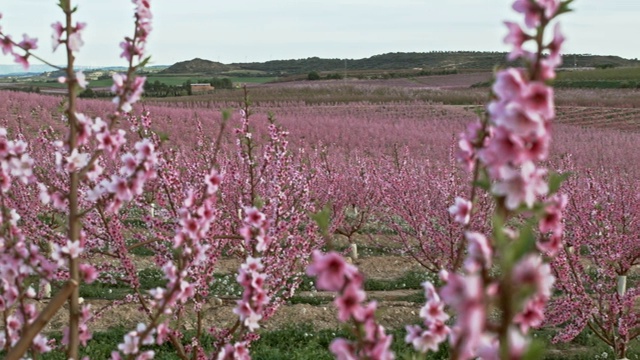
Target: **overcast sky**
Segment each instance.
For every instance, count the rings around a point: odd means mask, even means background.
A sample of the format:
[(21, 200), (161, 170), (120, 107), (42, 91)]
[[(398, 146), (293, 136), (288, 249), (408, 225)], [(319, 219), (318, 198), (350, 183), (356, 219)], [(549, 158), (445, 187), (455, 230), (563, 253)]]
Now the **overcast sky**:
[[(475, 50), (508, 51), (502, 40), (506, 32), (503, 20), (521, 20), (520, 15), (511, 10), (511, 0), (181, 0), (151, 0), (154, 17), (154, 28), (148, 48), (154, 64), (169, 64), (197, 57), (227, 63), (313, 57), (357, 59), (388, 52), (425, 52), (437, 50)], [(573, 6), (576, 12), (562, 16), (563, 29), (568, 39), (564, 53), (587, 53), (640, 58), (640, 0), (576, 0)], [(107, 65), (123, 65), (118, 45), (122, 37), (132, 32), (132, 4), (130, 0), (75, 0), (79, 8), (75, 19), (89, 23), (84, 36), (86, 45), (78, 56), (78, 64), (90, 66)], [(51, 23), (63, 17), (54, 0), (1, 0), (0, 6), (2, 30), (16, 38), (25, 33), (39, 38), (40, 54), (56, 63), (63, 63), (62, 54), (51, 54)], [(11, 64), (12, 58), (0, 56), (0, 64)]]

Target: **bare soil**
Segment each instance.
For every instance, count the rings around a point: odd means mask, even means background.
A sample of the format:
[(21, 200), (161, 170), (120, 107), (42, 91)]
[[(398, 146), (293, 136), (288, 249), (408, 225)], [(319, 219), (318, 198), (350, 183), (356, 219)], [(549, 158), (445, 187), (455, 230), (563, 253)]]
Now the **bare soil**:
[[(276, 329), (296, 323), (312, 324), (315, 329), (327, 329), (338, 328), (340, 325), (336, 317), (337, 313), (333, 304), (334, 292), (301, 292), (297, 294), (306, 297), (319, 297), (323, 299), (322, 305), (296, 304), (285, 304), (267, 321), (262, 323), (263, 329)], [(419, 322), (418, 314), (421, 304), (400, 300), (408, 296), (417, 294), (421, 290), (394, 290), (392, 291), (374, 291), (368, 292), (369, 299), (375, 299), (378, 303), (378, 321), (387, 328), (400, 328), (407, 324)], [(149, 319), (137, 303), (122, 304), (111, 308), (112, 300), (87, 299), (86, 303), (91, 304), (93, 311), (108, 308), (92, 321), (91, 327), (95, 332), (121, 326), (132, 329), (140, 322), (145, 322)], [(385, 280), (398, 278), (410, 271), (422, 271), (421, 267), (408, 257), (394, 256), (373, 256), (359, 259), (354, 262), (367, 278)], [(233, 312), (236, 298), (212, 298), (205, 307), (204, 323), (208, 326), (232, 326), (238, 318)], [(66, 325), (68, 313), (60, 310), (47, 326), (46, 331), (59, 331)], [(238, 268), (241, 262), (236, 259), (220, 259), (216, 271), (220, 273), (234, 273)], [(136, 257), (136, 263), (141, 268), (152, 265), (151, 257)], [(181, 325), (186, 330), (196, 328), (196, 319), (185, 319)], [(43, 307), (47, 304), (48, 300), (42, 300), (38, 303)]]

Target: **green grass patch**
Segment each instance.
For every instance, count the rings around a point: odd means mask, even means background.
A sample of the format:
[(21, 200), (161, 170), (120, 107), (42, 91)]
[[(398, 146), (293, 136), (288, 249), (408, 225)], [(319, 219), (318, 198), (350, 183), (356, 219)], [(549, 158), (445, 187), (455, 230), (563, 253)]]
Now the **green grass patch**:
[(277, 80), (277, 77), (236, 77), (232, 76), (228, 78), (235, 84), (233, 85), (246, 83), (259, 84), (270, 82)]
[[(262, 332), (259, 340), (251, 345), (251, 354), (253, 359), (269, 360), (282, 359), (301, 360), (312, 359), (317, 360), (324, 359), (329, 360), (334, 358), (328, 349), (332, 341), (337, 337), (352, 339), (353, 337), (348, 329), (326, 330), (316, 330), (309, 324), (291, 326), (278, 330)], [(387, 333), (392, 335), (394, 340), (391, 348), (395, 353), (397, 359), (414, 359), (415, 351), (408, 345), (404, 343), (405, 329), (387, 330)], [(448, 359), (448, 351), (444, 348), (438, 352), (429, 354), (425, 359)]]
[[(337, 337), (352, 339), (353, 337), (348, 329), (324, 330), (316, 330), (309, 324), (293, 325), (279, 330), (265, 331), (260, 331), (260, 339), (252, 343), (250, 348), (252, 359), (259, 360), (305, 360), (309, 359), (320, 360), (331, 360), (335, 358), (328, 349), (332, 341)], [(112, 351), (116, 350), (119, 343), (123, 341), (124, 335), (132, 329), (118, 328), (113, 328), (106, 331), (93, 333), (93, 339), (88, 342), (86, 347), (80, 347), (80, 357), (88, 356), (92, 359), (109, 359)], [(392, 347), (397, 359), (414, 359), (415, 351), (403, 341), (405, 334), (405, 330), (395, 330), (386, 332), (392, 335), (394, 340)], [(144, 346), (141, 351), (154, 350), (156, 359), (178, 359), (171, 345), (167, 343), (161, 346)], [(44, 360), (67, 360), (66, 354), (61, 350), (55, 350), (37, 357)], [(438, 352), (429, 354), (425, 359), (432, 360), (446, 359), (448, 355), (446, 347)], [(209, 354), (212, 350), (213, 338), (207, 335), (200, 340)], [(187, 332), (183, 338), (183, 344), (186, 346), (194, 332)], [(59, 343), (62, 334), (57, 333), (50, 336)], [(0, 355), (5, 355), (1, 351)]]
[(640, 67), (620, 67), (616, 68), (602, 69), (571, 71), (559, 71), (557, 74), (557, 80), (562, 81), (606, 81), (617, 80), (621, 81), (626, 80), (631, 80), (640, 81)]
[(398, 278), (386, 280), (376, 279), (366, 279), (364, 285), (365, 291), (388, 291), (406, 289), (422, 289), (422, 283), (428, 280), (434, 281), (434, 275), (425, 272), (415, 271), (410, 271)]

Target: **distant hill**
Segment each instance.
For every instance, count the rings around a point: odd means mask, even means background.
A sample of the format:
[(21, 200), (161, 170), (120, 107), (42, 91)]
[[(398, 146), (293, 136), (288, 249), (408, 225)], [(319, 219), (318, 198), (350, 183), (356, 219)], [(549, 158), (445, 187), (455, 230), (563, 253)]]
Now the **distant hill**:
[[(498, 52), (476, 52), (470, 51), (440, 52), (410, 53), (388, 53), (361, 59), (346, 59), (346, 67), (349, 71), (362, 70), (383, 70), (416, 69), (431, 70), (435, 69), (456, 70), (492, 70), (496, 65), (507, 66), (506, 53)], [(271, 75), (284, 75), (305, 74), (312, 71), (325, 72), (342, 72), (345, 68), (345, 59), (325, 59), (317, 57), (312, 57), (304, 59), (278, 60), (263, 62), (225, 64), (197, 58), (192, 60), (177, 63), (162, 71), (165, 74), (184, 74), (188, 73), (219, 74), (229, 71), (257, 71)], [(625, 59), (618, 56), (606, 56), (586, 54), (563, 55), (564, 67), (607, 67), (640, 66), (640, 61)]]
[(159, 72), (159, 74), (192, 74), (196, 73), (201, 74), (215, 74), (227, 71), (233, 70), (233, 67), (221, 63), (203, 59), (196, 58), (191, 60), (176, 63)]

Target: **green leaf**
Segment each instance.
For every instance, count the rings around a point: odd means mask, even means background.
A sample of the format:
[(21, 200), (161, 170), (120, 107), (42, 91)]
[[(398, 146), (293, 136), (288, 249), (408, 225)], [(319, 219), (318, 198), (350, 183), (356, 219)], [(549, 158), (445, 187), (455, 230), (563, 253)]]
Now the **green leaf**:
[(562, 183), (569, 178), (572, 174), (571, 172), (557, 173), (553, 172), (550, 174), (549, 181), (549, 190), (547, 194), (552, 195), (558, 191)]
[(263, 200), (259, 195), (255, 198), (253, 206), (260, 210), (261, 209), (264, 207), (264, 198)]
[(137, 66), (137, 68), (144, 68), (149, 62), (151, 58), (151, 56), (148, 56), (142, 60)]
[(542, 359), (544, 358), (545, 348), (545, 344), (541, 341), (537, 339), (533, 339), (533, 340), (522, 358), (524, 360), (535, 360)]
[(492, 218), (492, 226), (493, 230), (492, 234), (495, 242), (499, 248), (504, 248), (506, 241), (506, 236), (502, 230), (504, 227), (504, 219), (499, 214), (494, 214)]
[(473, 185), (482, 189), (486, 191), (490, 191), (491, 182), (487, 179), (479, 179), (473, 183)]
[(69, 5), (69, 0), (60, 0), (58, 4), (59, 7), (64, 11), (66, 11), (66, 7), (67, 9)]
[(532, 251), (535, 247), (536, 242), (536, 238), (533, 229), (533, 223), (529, 221), (525, 225), (520, 228), (519, 233), (519, 238), (513, 242), (509, 251), (511, 258), (512, 263), (514, 263), (521, 259), (523, 256)]
[(569, 7), (574, 0), (568, 0), (566, 1), (561, 3), (559, 8), (555, 16), (553, 17), (559, 16), (559, 15), (573, 11), (574, 10)]
[(331, 212), (331, 208), (329, 204), (326, 204), (321, 210), (315, 213), (310, 214), (311, 219), (315, 221), (318, 226), (320, 230), (322, 235), (326, 237), (329, 236), (328, 231), (330, 223)]
[(229, 109), (226, 109), (222, 110), (222, 119), (224, 122), (228, 121), (231, 117), (231, 111)]

